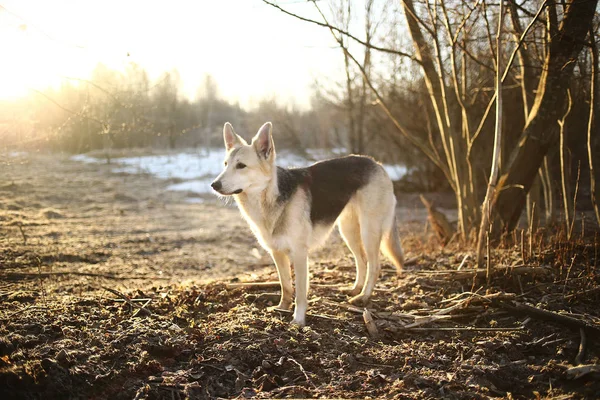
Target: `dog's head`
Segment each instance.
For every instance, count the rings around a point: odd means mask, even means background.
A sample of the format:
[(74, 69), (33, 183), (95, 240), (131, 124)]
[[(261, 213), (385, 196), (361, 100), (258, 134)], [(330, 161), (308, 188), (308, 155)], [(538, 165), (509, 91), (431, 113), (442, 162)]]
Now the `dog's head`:
[(221, 195), (231, 195), (243, 193), (257, 193), (263, 191), (267, 186), (272, 177), (275, 166), (275, 149), (272, 136), (272, 125), (269, 121), (262, 126), (249, 144), (241, 137), (235, 133), (231, 124), (227, 122), (224, 126), (223, 131), (226, 153), (223, 172), (212, 182), (211, 187)]

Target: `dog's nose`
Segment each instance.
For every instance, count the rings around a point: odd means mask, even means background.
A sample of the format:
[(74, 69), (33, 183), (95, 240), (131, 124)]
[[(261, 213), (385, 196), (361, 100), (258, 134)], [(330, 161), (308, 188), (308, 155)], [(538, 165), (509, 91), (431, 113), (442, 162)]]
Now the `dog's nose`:
[(220, 181), (214, 181), (211, 185), (212, 188), (217, 191), (221, 189), (222, 187), (222, 185)]

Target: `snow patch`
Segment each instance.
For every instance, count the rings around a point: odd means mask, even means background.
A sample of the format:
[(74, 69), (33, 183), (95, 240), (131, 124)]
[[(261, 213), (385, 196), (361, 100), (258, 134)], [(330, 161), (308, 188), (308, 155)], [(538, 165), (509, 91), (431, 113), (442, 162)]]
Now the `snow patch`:
[[(167, 190), (192, 192), (199, 194), (207, 194), (212, 192), (210, 185), (214, 178), (222, 172), (225, 155), (225, 149), (203, 149), (195, 152), (190, 151), (172, 154), (117, 158), (112, 159), (115, 165), (112, 171), (116, 173), (128, 173), (132, 174), (147, 173), (162, 179), (178, 179), (184, 181), (167, 186)], [(290, 152), (282, 151), (277, 153), (277, 164), (283, 167), (303, 167), (313, 164), (314, 160), (325, 159), (345, 154), (345, 150), (340, 148), (329, 151), (318, 149), (307, 149), (306, 153), (310, 159)], [(383, 164), (384, 168), (392, 180), (398, 180), (407, 173), (407, 168), (402, 165), (395, 165)], [(81, 154), (70, 157), (72, 160), (88, 164), (105, 162), (104, 160)]]

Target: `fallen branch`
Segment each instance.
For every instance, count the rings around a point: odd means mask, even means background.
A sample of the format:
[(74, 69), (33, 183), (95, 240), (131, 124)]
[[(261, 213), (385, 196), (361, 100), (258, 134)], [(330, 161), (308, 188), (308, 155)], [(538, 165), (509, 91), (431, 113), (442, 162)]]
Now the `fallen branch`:
[(116, 280), (135, 280), (139, 279), (152, 280), (167, 280), (170, 278), (158, 277), (127, 276), (118, 276), (110, 274), (93, 273), (70, 271), (72, 272), (43, 272), (37, 273), (15, 272), (11, 272), (0, 275), (1, 279), (12, 280), (18, 280), (28, 278), (45, 278), (53, 276), (64, 276), (69, 275), (80, 276), (97, 277)]
[(458, 294), (450, 298), (441, 300), (441, 303), (452, 302), (457, 301), (462, 302), (465, 300), (457, 300), (464, 296), (469, 296), (468, 298), (469, 302), (485, 301), (486, 303), (490, 303), (494, 300), (513, 300), (516, 298), (516, 294), (511, 293), (499, 292), (490, 293), (485, 295), (481, 295), (476, 292), (467, 291)]
[(410, 331), (422, 332), (433, 331), (463, 331), (486, 332), (491, 332), (514, 331), (520, 331), (525, 329), (525, 327), (520, 327), (490, 328), (468, 327), (432, 327), (400, 328), (401, 330)]
[(409, 329), (419, 327), (423, 325), (441, 320), (451, 319), (454, 316), (448, 315), (433, 315), (429, 316), (419, 317), (415, 319), (415, 322), (408, 324), (405, 325), (400, 328), (404, 329)]
[(573, 379), (577, 379), (587, 374), (596, 372), (600, 372), (600, 365), (589, 364), (587, 365), (583, 365), (569, 368), (566, 372), (567, 377)]
[(580, 328), (587, 329), (600, 333), (600, 326), (587, 321), (564, 314), (560, 314), (555, 312), (544, 310), (540, 308), (524, 304), (514, 301), (498, 301), (493, 303), (504, 309), (515, 314), (524, 315), (539, 319), (558, 323), (567, 326), (571, 328), (580, 329)]
[(363, 314), (362, 314), (365, 325), (370, 336), (374, 339), (378, 338), (379, 337), (379, 333), (376, 325), (373, 319), (373, 316), (371, 312), (366, 308), (364, 308)]
[(364, 310), (364, 309), (359, 307), (348, 304), (334, 302), (326, 300), (322, 302), (329, 305), (334, 306), (345, 309), (352, 312), (357, 313), (362, 315)]

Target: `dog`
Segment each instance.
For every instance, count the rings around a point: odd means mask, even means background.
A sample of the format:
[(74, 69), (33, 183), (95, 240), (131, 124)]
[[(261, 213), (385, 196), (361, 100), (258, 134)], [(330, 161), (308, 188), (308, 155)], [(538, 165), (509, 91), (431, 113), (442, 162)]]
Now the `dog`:
[(268, 121), (258, 131), (249, 144), (241, 137), (236, 134), (230, 123), (225, 123), (223, 130), (226, 153), (224, 169), (210, 185), (220, 195), (233, 196), (243, 216), (263, 248), (272, 256), (278, 272), (281, 289), (281, 297), (278, 309), (289, 310), (292, 304), (293, 291), (291, 273), (294, 267), (296, 292), (293, 324), (305, 326), (309, 283), (308, 270), (308, 252), (325, 241), (335, 224), (354, 257), (356, 266), (356, 280), (349, 292), (352, 304), (366, 304), (371, 296), (380, 271), (379, 249), (391, 260), (399, 275), (403, 267), (403, 253), (397, 229), (395, 213), (396, 201), (391, 180), (381, 164), (369, 157), (354, 155), (322, 161), (305, 168), (283, 168), (276, 166), (276, 155), (272, 132), (272, 124)]

